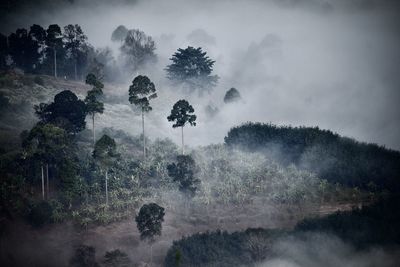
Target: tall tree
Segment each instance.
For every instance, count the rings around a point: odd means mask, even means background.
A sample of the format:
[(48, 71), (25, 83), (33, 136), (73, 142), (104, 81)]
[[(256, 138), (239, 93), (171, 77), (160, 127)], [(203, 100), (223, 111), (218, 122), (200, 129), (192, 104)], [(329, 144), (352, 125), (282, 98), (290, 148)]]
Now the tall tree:
[(26, 29), (20, 28), (22, 29), (17, 29), (15, 33), (11, 33), (9, 37), (8, 36), (9, 44), (9, 52), (12, 58), (13, 62), (15, 66), (27, 71), (31, 70), (32, 66), (31, 67), (28, 61), (28, 54), (31, 52), (29, 51), (30, 39), (28, 33)]
[(41, 170), (42, 192), (42, 198), (45, 199), (45, 189), (44, 170), (44, 166), (46, 166), (47, 188), (47, 197), (49, 194), (49, 177), (48, 166), (62, 160), (66, 156), (68, 147), (68, 139), (67, 135), (64, 130), (58, 127), (51, 124), (37, 124), (29, 133), (27, 137), (23, 141), (23, 147), (26, 154), (31, 158), (39, 162)]
[(186, 123), (188, 123), (192, 126), (196, 126), (196, 115), (192, 114), (194, 113), (194, 108), (190, 105), (188, 101), (184, 100), (178, 100), (174, 105), (171, 111), (171, 114), (167, 117), (168, 121), (172, 121), (175, 122), (172, 126), (173, 128), (180, 127), (181, 127), (182, 141), (182, 156), (184, 153), (184, 138), (183, 127), (184, 127)]
[(106, 205), (108, 205), (108, 172), (111, 167), (118, 156), (114, 139), (113, 139), (107, 135), (104, 135), (96, 142), (95, 147), (93, 153), (93, 158), (99, 163), (101, 167), (105, 172), (105, 185), (106, 201)]
[(142, 116), (143, 143), (143, 155), (145, 159), (146, 153), (145, 133), (144, 120), (144, 113), (148, 112), (152, 110), (152, 108), (149, 101), (157, 97), (156, 89), (154, 83), (146, 76), (139, 75), (133, 80), (132, 84), (129, 88), (129, 99), (130, 103), (140, 107)]
[(84, 129), (86, 124), (85, 120), (86, 116), (86, 106), (84, 102), (78, 98), (75, 94), (68, 90), (64, 90), (58, 94), (54, 97), (54, 102), (49, 104), (43, 103), (35, 106), (36, 115), (38, 116), (42, 123), (51, 123), (64, 129), (69, 133), (75, 134)]
[(73, 61), (74, 67), (74, 74), (76, 81), (78, 78), (78, 74), (77, 65), (80, 60), (86, 55), (87, 51), (87, 37), (84, 33), (81, 28), (78, 24), (74, 25), (70, 24), (65, 26), (63, 35), (64, 39), (65, 47), (67, 49), (69, 56)]
[(125, 39), (123, 44), (120, 49), (125, 59), (125, 63), (127, 68), (132, 72), (134, 72), (145, 65), (148, 62), (153, 62), (157, 59), (154, 51), (156, 49), (154, 40), (149, 36), (147, 36), (144, 32), (137, 29), (133, 29), (128, 31)]
[(95, 145), (95, 114), (100, 113), (98, 114), (102, 114), (104, 110), (104, 104), (97, 99), (103, 95), (102, 87), (103, 88), (104, 87), (103, 83), (97, 79), (97, 77), (93, 74), (88, 74), (86, 78), (86, 84), (92, 85), (93, 87), (92, 89), (88, 91), (87, 95), (84, 101), (86, 105), (86, 109), (87, 113), (91, 116), (92, 120), (93, 142), (93, 148)]
[(28, 35), (29, 35), (30, 45), (30, 63), (33, 67), (33, 70), (37, 73), (41, 64), (42, 64), (45, 57), (45, 47), (46, 31), (40, 25), (34, 24), (30, 27), (30, 29)]
[(135, 219), (136, 223), (137, 223), (137, 227), (140, 233), (141, 240), (147, 240), (150, 244), (150, 264), (152, 264), (152, 245), (154, 242), (156, 235), (161, 236), (162, 226), (162, 222), (164, 221), (165, 209), (155, 203), (148, 204), (144, 204), (141, 208), (138, 214)]
[(211, 75), (215, 61), (211, 60), (206, 54), (208, 53), (202, 51), (201, 47), (196, 48), (189, 46), (185, 49), (179, 48), (170, 59), (172, 63), (166, 67), (167, 78), (176, 83), (182, 84), (192, 90), (199, 90), (199, 94), (205, 90), (209, 91), (216, 85), (219, 78), (217, 75)]
[(45, 42), (46, 46), (50, 49), (47, 49), (47, 54), (53, 54), (53, 59), (54, 77), (58, 78), (57, 77), (57, 51), (61, 49), (62, 49), (63, 45), (61, 28), (56, 24), (51, 24), (46, 31), (46, 37)]

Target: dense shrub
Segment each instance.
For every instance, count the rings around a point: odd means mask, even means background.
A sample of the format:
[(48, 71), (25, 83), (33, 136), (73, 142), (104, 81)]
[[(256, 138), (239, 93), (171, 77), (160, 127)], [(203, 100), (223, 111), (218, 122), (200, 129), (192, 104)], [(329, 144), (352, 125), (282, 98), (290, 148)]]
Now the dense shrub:
[(40, 227), (51, 222), (52, 222), (52, 218), (53, 212), (52, 206), (46, 201), (38, 201), (40, 202), (35, 202), (31, 204), (27, 217), (28, 221), (31, 225), (36, 227)]
[[(309, 241), (313, 234), (327, 233), (329, 237), (338, 237), (358, 249), (363, 249), (367, 251), (372, 247), (400, 244), (400, 213), (398, 209), (400, 197), (392, 197), (380, 201), (370, 206), (350, 211), (340, 212), (325, 217), (302, 220), (292, 231), (282, 231), (262, 229), (250, 229), (240, 232), (229, 233), (220, 231), (209, 233), (198, 233), (174, 242), (168, 251), (165, 260), (165, 267), (180, 266), (252, 266), (256, 263), (281, 256), (278, 248), (281, 241), (299, 240), (304, 242), (303, 244), (310, 245)], [(317, 245), (324, 246), (324, 241)]]
[(77, 247), (73, 256), (70, 260), (70, 266), (75, 267), (97, 267), (100, 265), (96, 262), (95, 257), (95, 252), (96, 254), (95, 248), (91, 246), (81, 245)]
[(175, 241), (172, 246), (168, 251), (165, 260), (165, 267), (182, 266), (239, 266), (246, 265), (264, 259), (270, 251), (272, 241), (279, 237), (282, 232), (274, 230), (256, 229), (247, 229), (247, 231), (230, 233), (220, 231), (195, 234), (189, 237), (185, 237), (179, 241)]

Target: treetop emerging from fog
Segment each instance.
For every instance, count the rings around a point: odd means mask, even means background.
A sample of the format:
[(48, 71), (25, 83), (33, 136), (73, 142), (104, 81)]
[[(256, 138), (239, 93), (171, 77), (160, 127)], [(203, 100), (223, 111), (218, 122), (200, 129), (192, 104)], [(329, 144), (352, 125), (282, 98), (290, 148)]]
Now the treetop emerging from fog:
[(201, 47), (196, 48), (189, 46), (185, 49), (180, 48), (173, 55), (170, 59), (173, 63), (166, 67), (167, 77), (170, 80), (183, 85), (191, 90), (199, 90), (200, 93), (205, 90), (210, 91), (214, 87), (215, 87), (219, 78), (217, 75), (211, 75), (213, 70), (213, 66), (215, 61), (206, 56), (207, 53), (202, 51)]

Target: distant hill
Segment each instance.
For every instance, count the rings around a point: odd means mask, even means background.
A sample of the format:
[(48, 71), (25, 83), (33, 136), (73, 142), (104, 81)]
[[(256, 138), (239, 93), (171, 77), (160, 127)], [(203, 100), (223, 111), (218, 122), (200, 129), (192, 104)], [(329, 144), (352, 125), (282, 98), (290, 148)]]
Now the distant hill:
[(303, 127), (277, 126), (272, 124), (252, 123), (247, 123), (230, 130), (225, 138), (225, 144), (229, 147), (234, 147), (242, 150), (260, 152), (284, 165), (293, 164), (300, 168), (317, 173), (321, 177), (332, 183), (338, 183), (353, 187), (359, 187), (370, 191), (379, 190), (388, 190), (394, 192), (400, 192), (400, 152), (392, 150), (373, 144), (362, 143), (352, 139), (341, 136), (328, 130), (322, 130), (317, 127)]

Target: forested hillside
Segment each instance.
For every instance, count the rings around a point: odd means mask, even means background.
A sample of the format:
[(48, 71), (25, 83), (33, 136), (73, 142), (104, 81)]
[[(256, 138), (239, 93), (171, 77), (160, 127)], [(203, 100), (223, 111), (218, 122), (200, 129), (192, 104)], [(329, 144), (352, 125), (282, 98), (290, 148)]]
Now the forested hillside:
[(227, 146), (241, 149), (245, 151), (257, 151), (285, 165), (294, 164), (301, 169), (313, 172), (332, 183), (337, 183), (369, 190), (389, 190), (393, 192), (399, 192), (400, 170), (400, 153), (375, 144), (362, 143), (350, 138), (343, 137), (331, 131), (308, 127), (277, 126), (272, 124), (248, 123), (231, 129), (225, 138), (225, 142)]
[(144, 0), (6, 0), (0, 7), (0, 266), (11, 267), (271, 267), (400, 267), (400, 137), (399, 87), (400, 37), (398, 26), (400, 5), (392, 1), (354, 0), (254, 0), (250, 1)]

